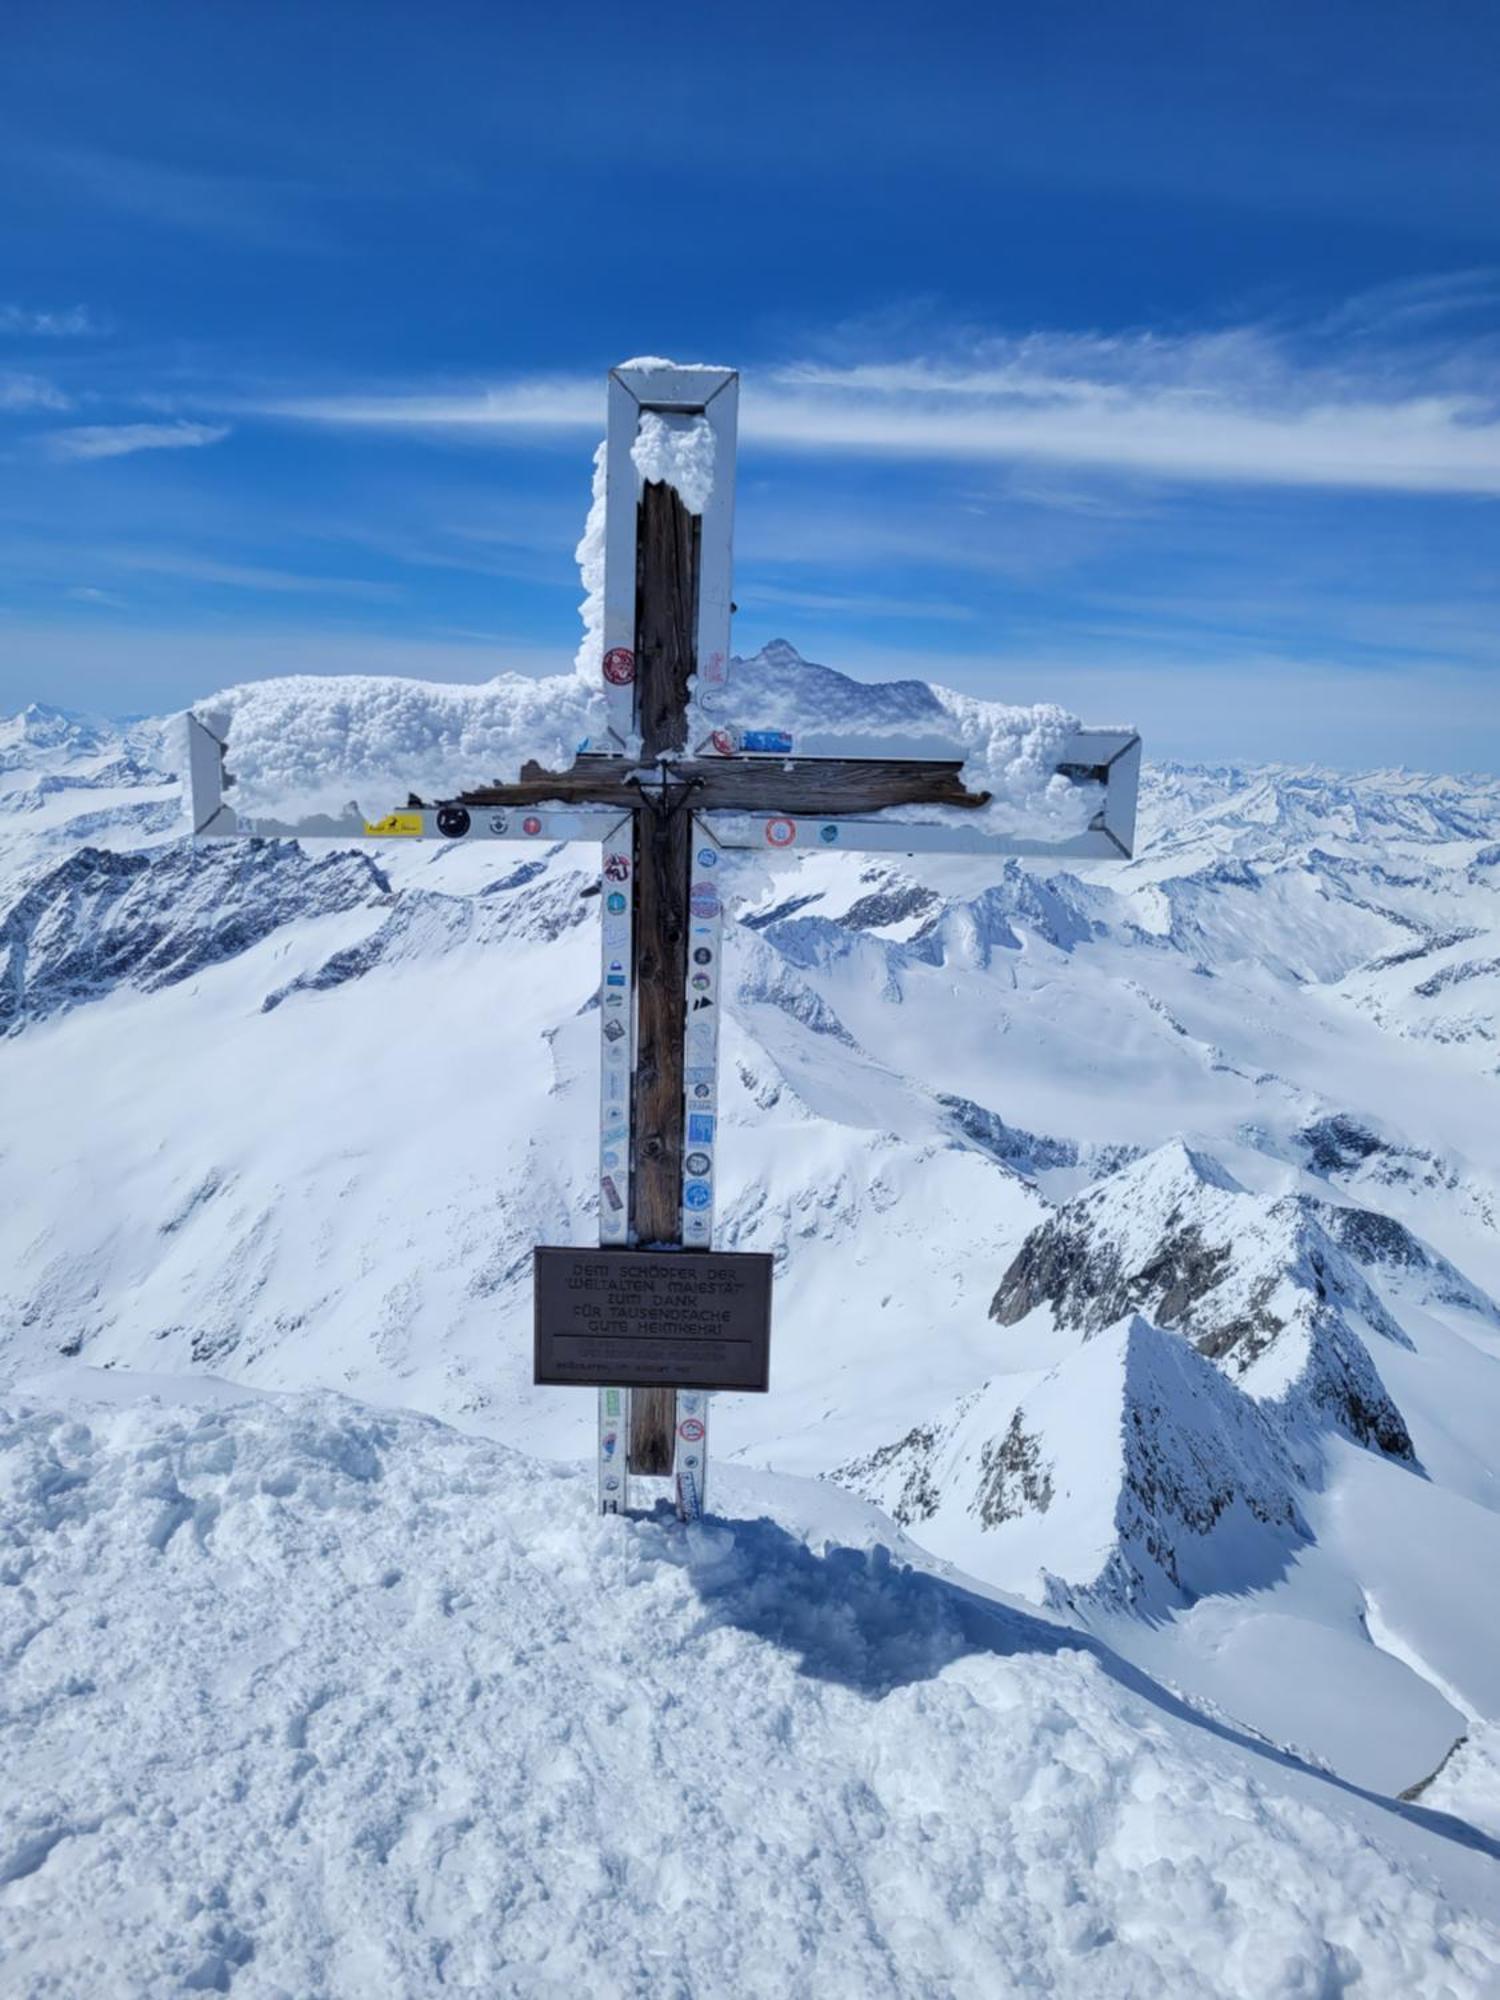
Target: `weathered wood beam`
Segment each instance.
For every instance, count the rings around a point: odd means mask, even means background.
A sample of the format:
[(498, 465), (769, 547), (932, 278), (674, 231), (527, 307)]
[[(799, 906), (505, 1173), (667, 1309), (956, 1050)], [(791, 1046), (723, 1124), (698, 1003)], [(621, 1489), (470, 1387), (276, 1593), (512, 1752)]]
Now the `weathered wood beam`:
[[(683, 801), (661, 800), (635, 813), (634, 968), (637, 1042), (632, 1091), (631, 1223), (634, 1241), (641, 1246), (681, 1243), (685, 1023), (691, 816)], [(670, 486), (649, 482), (641, 495), (638, 523), (636, 637), (638, 725), (647, 759), (678, 752), (685, 744), (689, 677), (694, 672), (700, 523)], [(629, 1471), (639, 1475), (671, 1475), (675, 1454), (676, 1392), (670, 1389), (635, 1389), (630, 1400)]]
[[(959, 763), (917, 760), (759, 759), (676, 759), (666, 766), (673, 785), (689, 788), (692, 809), (802, 814), (868, 812), (901, 805), (940, 804), (973, 809), (988, 803), (990, 794), (966, 791)], [(550, 773), (533, 764), (526, 766), (519, 783), (478, 788), (460, 795), (460, 802), (473, 806), (565, 804), (601, 804), (625, 809), (642, 804), (642, 785), (624, 774), (619, 758), (584, 756), (566, 772)]]

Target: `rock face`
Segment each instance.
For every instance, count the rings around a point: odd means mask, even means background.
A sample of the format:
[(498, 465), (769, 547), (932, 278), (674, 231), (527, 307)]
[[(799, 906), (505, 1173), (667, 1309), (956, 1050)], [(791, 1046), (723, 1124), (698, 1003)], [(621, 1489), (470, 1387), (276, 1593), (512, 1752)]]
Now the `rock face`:
[(833, 1476), (963, 1563), (978, 1557), (985, 1574), (1059, 1607), (1088, 1604), (1158, 1616), (1208, 1590), (1256, 1588), (1275, 1579), (1307, 1532), (1299, 1497), (1299, 1475), (1274, 1419), (1177, 1335), (1131, 1315), (1080, 1347), (1033, 1385), (999, 1377), (894, 1444), (840, 1467)]
[(151, 853), (121, 853), (85, 846), (42, 877), (0, 919), (0, 1031), (105, 996), (124, 982), (146, 992), (171, 985), (254, 946), (286, 921), (350, 909), (386, 894), (389, 883), (371, 858), (340, 852), (314, 859), (292, 843), (247, 842), (196, 853), (183, 842)]
[(1369, 1211), (1345, 1211), (1298, 1194), (1272, 1199), (1248, 1194), (1214, 1161), (1176, 1142), (1119, 1171), (1059, 1210), (1028, 1237), (1002, 1279), (991, 1306), (991, 1318), (1010, 1327), (1045, 1306), (1058, 1326), (1091, 1337), (1132, 1312), (1184, 1335), (1201, 1354), (1258, 1400), (1282, 1405), (1288, 1418), (1317, 1427), (1331, 1423), (1359, 1443), (1409, 1463), (1415, 1458), (1407, 1425), (1382, 1383), (1366, 1338), (1411, 1344), (1355, 1262), (1355, 1255), (1386, 1261), (1397, 1247), (1425, 1255), (1401, 1227)]

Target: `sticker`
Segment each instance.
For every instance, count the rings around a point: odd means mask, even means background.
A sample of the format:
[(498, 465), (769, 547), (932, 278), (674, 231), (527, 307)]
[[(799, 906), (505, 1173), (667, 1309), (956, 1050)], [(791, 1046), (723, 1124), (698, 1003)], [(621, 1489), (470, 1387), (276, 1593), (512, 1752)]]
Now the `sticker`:
[(606, 899), (606, 908), (609, 913), (617, 915), (623, 913), (627, 907), (627, 901), (623, 894), (613, 890)]
[(613, 1148), (604, 1152), (601, 1156), (601, 1166), (606, 1169), (615, 1169), (619, 1164), (619, 1155)]
[(835, 843), (839, 839), (840, 828), (835, 824), (826, 824), (820, 827), (819, 836), (822, 841), (827, 844)]
[(706, 965), (712, 962), (713, 956), (713, 951), (709, 947), (699, 946), (693, 952), (693, 961), (700, 965)]
[(601, 1135), (602, 1142), (605, 1146), (623, 1144), (627, 1136), (627, 1129), (623, 1123), (606, 1128)]
[(616, 1018), (611, 1017), (604, 1023), (603, 1034), (609, 1041), (616, 1041), (624, 1037), (626, 1031), (622, 1022)]
[(719, 857), (718, 852), (710, 847), (705, 847), (698, 852), (697, 859), (699, 864), (705, 868), (712, 868), (718, 865)]
[(436, 818), (437, 831), (447, 838), (458, 838), (467, 834), (471, 826), (471, 817), (466, 808), (461, 805), (450, 804), (439, 808)]
[(606, 1173), (602, 1179), (601, 1186), (611, 1208), (616, 1211), (620, 1211), (623, 1207), (623, 1202), (612, 1175)]
[(736, 732), (725, 727), (712, 731), (710, 738), (711, 747), (720, 755), (733, 756), (736, 752), (737, 745)]
[(618, 1491), (620, 1484), (619, 1476), (615, 1474), (609, 1474), (603, 1479), (603, 1484), (606, 1491), (613, 1492)]
[(765, 837), (768, 844), (778, 848), (787, 846), (796, 839), (796, 822), (788, 818), (774, 818), (767, 821), (765, 827)]
[(622, 1393), (619, 1389), (611, 1388), (604, 1391), (604, 1408), (606, 1419), (618, 1419), (622, 1414)]
[(634, 682), (636, 673), (635, 655), (630, 648), (617, 647), (609, 650), (604, 656), (602, 667), (604, 681), (613, 686), (627, 686)]
[(709, 1206), (712, 1198), (710, 1186), (702, 1181), (691, 1181), (684, 1187), (684, 1203), (691, 1210), (704, 1210)]
[(707, 991), (711, 987), (712, 981), (708, 974), (701, 972), (693, 975), (691, 985), (695, 991)]
[(765, 754), (790, 754), (793, 748), (793, 738), (790, 733), (778, 730), (748, 730), (740, 733), (739, 747), (746, 752)]
[(700, 1177), (708, 1175), (711, 1169), (711, 1159), (707, 1153), (696, 1151), (687, 1156), (684, 1163), (686, 1172), (690, 1175)]
[(534, 815), (528, 815), (521, 823), (523, 833), (529, 836), (534, 836), (540, 834), (542, 830), (542, 820)]
[(678, 1435), (684, 1440), (691, 1443), (701, 1442), (705, 1434), (705, 1427), (701, 1420), (691, 1417), (683, 1419), (678, 1426)]
[(687, 1069), (686, 1078), (689, 1095), (701, 1099), (711, 1097), (713, 1093), (714, 1072), (712, 1068)]
[(603, 1433), (600, 1443), (601, 1455), (606, 1462), (612, 1459), (618, 1446), (618, 1434), (612, 1431)]
[(488, 827), (491, 834), (497, 835), (503, 835), (509, 830), (509, 815), (502, 813), (495, 813), (488, 818)]
[(717, 649), (709, 654), (706, 662), (699, 666), (699, 679), (712, 686), (722, 685), (727, 677), (725, 657), (723, 651)]
[(604, 858), (603, 871), (606, 879), (615, 882), (625, 882), (629, 877), (631, 867), (628, 859), (624, 854), (613, 853)]
[(688, 1116), (688, 1139), (691, 1144), (711, 1145), (713, 1140), (715, 1120), (713, 1115), (693, 1113)]
[(692, 1002), (692, 1011), (696, 1012), (710, 1009), (714, 1004), (712, 998), (701, 994)]
[(605, 994), (604, 1004), (608, 1007), (614, 1009), (623, 1007), (625, 1003), (625, 996), (623, 992), (617, 991), (611, 991)]
[(719, 914), (721, 907), (720, 898), (715, 887), (708, 883), (694, 883), (690, 895), (690, 910), (693, 915), (701, 917), (713, 917)]
[(423, 829), (421, 812), (393, 812), (375, 823), (364, 823), (364, 834), (373, 837), (421, 837)]
[(607, 975), (607, 986), (614, 988), (624, 988), (627, 982), (623, 973), (612, 973)]

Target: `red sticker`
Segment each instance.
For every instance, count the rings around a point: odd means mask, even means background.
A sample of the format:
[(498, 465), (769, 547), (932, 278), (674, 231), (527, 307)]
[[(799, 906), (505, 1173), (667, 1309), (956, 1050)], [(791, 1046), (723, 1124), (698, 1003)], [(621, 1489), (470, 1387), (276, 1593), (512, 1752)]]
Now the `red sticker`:
[(685, 1418), (678, 1426), (678, 1434), (683, 1440), (693, 1443), (701, 1441), (705, 1433), (705, 1428), (702, 1422), (695, 1418)]
[(796, 836), (796, 821), (786, 818), (774, 818), (766, 822), (765, 835), (768, 844), (777, 847), (783, 847), (792, 843)]
[(604, 655), (602, 671), (605, 681), (614, 686), (628, 686), (635, 680), (636, 666), (634, 652), (628, 648), (618, 647), (610, 650)]
[(542, 821), (537, 816), (529, 816), (522, 820), (522, 830), (526, 835), (534, 836), (540, 833), (542, 829)]
[(630, 870), (629, 860), (622, 854), (609, 854), (604, 861), (603, 873), (608, 880), (622, 882), (628, 879)]
[(724, 729), (716, 729), (711, 734), (710, 741), (713, 748), (719, 755), (730, 756), (736, 754), (736, 744), (732, 733)]

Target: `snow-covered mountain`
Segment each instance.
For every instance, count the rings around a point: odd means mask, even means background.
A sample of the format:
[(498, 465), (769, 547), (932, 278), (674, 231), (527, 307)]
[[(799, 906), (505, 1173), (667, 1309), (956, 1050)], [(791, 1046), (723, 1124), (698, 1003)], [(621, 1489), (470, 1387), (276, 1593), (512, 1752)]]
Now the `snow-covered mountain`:
[[(777, 1257), (772, 1394), (719, 1400), (715, 1461), (839, 1482), (890, 1511), (931, 1558), (1021, 1597), (1249, 1728), (1386, 1795), (1423, 1783), (1499, 1829), (1500, 1608), (1500, 1313), (1500, 779), (1163, 766), (1147, 772), (1138, 860), (1064, 870), (955, 857), (740, 859), (730, 872), (721, 1241)], [(258, 1390), (328, 1389), (423, 1410), (544, 1458), (579, 1458), (589, 1446), (588, 1397), (530, 1386), (529, 1247), (592, 1236), (597, 920), (589, 850), (187, 848), (159, 732), (30, 709), (0, 727), (0, 1385), (70, 1366), (224, 1377)], [(736, 669), (780, 687), (829, 677), (782, 645)]]

